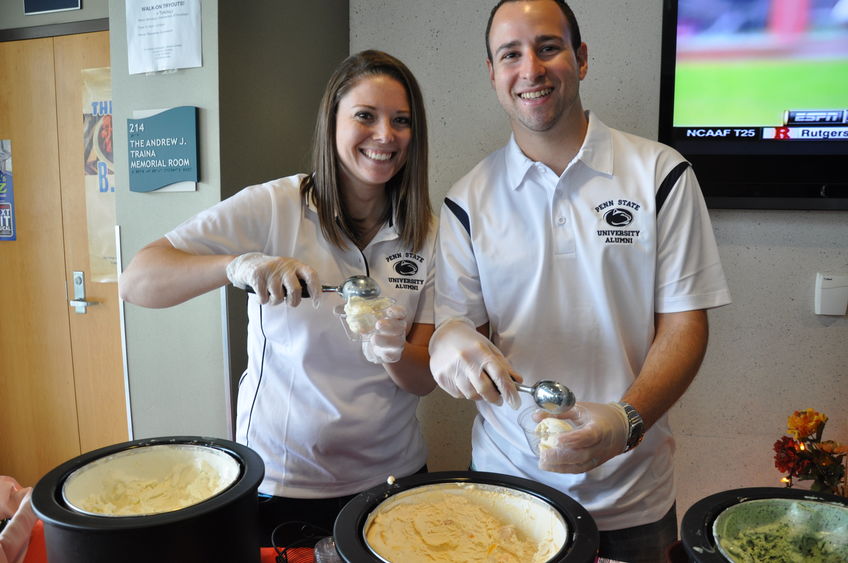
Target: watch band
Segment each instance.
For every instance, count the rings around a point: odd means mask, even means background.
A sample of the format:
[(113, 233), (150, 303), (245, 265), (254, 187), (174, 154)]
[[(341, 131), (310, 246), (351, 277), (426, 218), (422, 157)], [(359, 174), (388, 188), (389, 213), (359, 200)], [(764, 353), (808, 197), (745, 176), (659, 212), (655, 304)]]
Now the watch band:
[(645, 431), (644, 422), (640, 414), (633, 406), (628, 403), (623, 401), (619, 401), (619, 405), (623, 408), (628, 422), (628, 432), (626, 444), (624, 452), (627, 452), (635, 448), (643, 440)]

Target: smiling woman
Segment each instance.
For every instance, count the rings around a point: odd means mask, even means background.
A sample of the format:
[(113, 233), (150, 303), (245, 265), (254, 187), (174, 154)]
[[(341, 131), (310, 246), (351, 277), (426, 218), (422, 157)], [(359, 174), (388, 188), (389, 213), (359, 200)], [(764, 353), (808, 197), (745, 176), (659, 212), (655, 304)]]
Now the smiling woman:
[[(248, 367), (239, 384), (236, 439), (259, 453), (265, 464), (265, 478), (259, 488), (260, 533), (263, 544), (291, 545), (305, 538), (300, 525), (283, 526), (293, 518), (309, 523), (321, 535), (330, 535), (337, 512), (351, 496), (384, 480), (387, 475), (406, 476), (425, 469), (427, 453), (416, 415), (418, 400), (436, 387), (428, 368), (428, 342), (433, 330), (433, 259), (435, 232), (427, 184), (427, 128), (420, 88), (406, 65), (386, 53), (365, 50), (344, 60), (330, 78), (320, 104), (314, 139), (312, 172), (288, 176), (243, 189), (234, 196), (201, 213), (139, 251), (121, 277), (121, 293), (128, 302), (153, 307), (170, 307), (228, 283), (253, 290), (248, 296)], [(332, 305), (301, 306), (306, 298), (312, 305), (322, 298), (322, 282), (334, 285), (355, 275), (375, 280), (390, 307), (368, 318), (367, 337), (349, 338)]]

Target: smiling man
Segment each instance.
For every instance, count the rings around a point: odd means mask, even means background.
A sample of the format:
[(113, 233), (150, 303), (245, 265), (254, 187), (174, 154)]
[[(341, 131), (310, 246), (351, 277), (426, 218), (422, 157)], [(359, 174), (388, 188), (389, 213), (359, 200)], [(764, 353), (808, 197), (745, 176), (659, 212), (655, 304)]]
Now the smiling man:
[[(628, 562), (665, 561), (665, 550), (677, 537), (672, 455), (674, 444), (666, 414), (695, 378), (707, 347), (707, 310), (731, 302), (709, 219), (695, 175), (681, 155), (664, 145), (610, 128), (581, 104), (580, 83), (588, 73), (588, 52), (572, 10), (561, 0), (502, 0), (492, 10), (486, 32), (487, 66), (490, 80), (513, 131), (507, 145), (491, 154), (452, 187), (442, 207), (436, 272), (436, 331), (430, 342), (431, 370), (440, 386), (453, 396), (477, 401), (478, 413), (472, 431), (472, 469), (529, 477), (567, 493), (588, 509), (600, 528), (600, 556)], [(544, 379), (558, 380), (576, 393), (577, 405), (562, 416), (574, 427), (537, 458), (533, 455), (517, 422), (517, 408), (530, 406), (530, 399), (519, 397), (512, 380), (531, 384)]]

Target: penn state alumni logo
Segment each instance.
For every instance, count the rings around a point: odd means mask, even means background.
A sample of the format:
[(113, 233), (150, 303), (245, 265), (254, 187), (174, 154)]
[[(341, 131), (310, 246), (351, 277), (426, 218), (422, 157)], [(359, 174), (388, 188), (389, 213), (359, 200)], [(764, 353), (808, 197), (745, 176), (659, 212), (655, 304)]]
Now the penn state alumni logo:
[(420, 271), (420, 265), (424, 263), (424, 258), (416, 253), (408, 252), (400, 252), (389, 255), (385, 258), (386, 262), (390, 263), (392, 269), (399, 277), (390, 276), (386, 280), (396, 289), (404, 289), (418, 291), (419, 292), (425, 280), (415, 277)]
[(603, 228), (597, 229), (597, 236), (607, 245), (633, 244), (640, 235), (640, 231), (635, 229), (627, 229), (636, 219), (636, 214), (641, 210), (641, 205), (625, 199), (605, 201), (594, 208), (605, 224)]

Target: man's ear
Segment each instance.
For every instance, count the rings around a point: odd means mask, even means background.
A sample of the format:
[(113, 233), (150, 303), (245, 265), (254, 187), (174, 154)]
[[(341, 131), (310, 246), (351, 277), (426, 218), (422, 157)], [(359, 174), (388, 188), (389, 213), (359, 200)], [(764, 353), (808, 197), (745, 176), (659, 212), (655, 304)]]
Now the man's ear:
[(494, 87), (494, 71), (493, 64), (491, 60), (492, 59), (487, 58), (486, 61), (487, 68), (489, 73), (490, 84)]
[(585, 42), (580, 44), (580, 46), (576, 54), (577, 61), (579, 66), (579, 76), (580, 80), (583, 80), (587, 74), (588, 70), (588, 50)]

